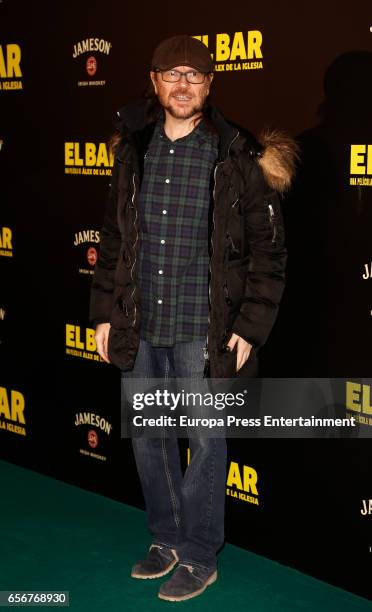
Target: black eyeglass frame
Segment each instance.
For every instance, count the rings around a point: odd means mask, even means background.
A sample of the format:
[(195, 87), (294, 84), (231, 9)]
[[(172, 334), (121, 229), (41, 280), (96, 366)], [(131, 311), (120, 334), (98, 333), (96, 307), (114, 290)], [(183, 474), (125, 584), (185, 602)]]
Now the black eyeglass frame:
[[(199, 70), (180, 71), (173, 69), (161, 70), (163, 69), (157, 68), (153, 68), (153, 71), (161, 74), (162, 78), (163, 81), (166, 82), (175, 83), (180, 81), (183, 75), (185, 76), (187, 82), (191, 84), (201, 84), (205, 82), (205, 77), (208, 75), (213, 74), (213, 71), (204, 72)], [(187, 75), (193, 72), (197, 72), (203, 75), (203, 80), (196, 83), (189, 80)], [(173, 71), (177, 73), (180, 77), (175, 81), (170, 81), (165, 79), (163, 73), (170, 72), (168, 71)]]

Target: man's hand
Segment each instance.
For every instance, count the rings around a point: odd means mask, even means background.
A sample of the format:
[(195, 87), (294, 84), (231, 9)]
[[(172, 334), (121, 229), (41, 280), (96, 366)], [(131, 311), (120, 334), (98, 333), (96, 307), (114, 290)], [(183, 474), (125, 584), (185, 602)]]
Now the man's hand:
[(110, 323), (102, 323), (97, 325), (95, 333), (95, 339), (97, 347), (97, 351), (101, 357), (105, 362), (110, 363), (107, 352), (109, 331), (111, 326)]
[(226, 347), (232, 352), (236, 344), (237, 351), (237, 355), (236, 372), (244, 365), (248, 358), (250, 354), (251, 348), (252, 350), (252, 345), (239, 336), (237, 334), (233, 333)]

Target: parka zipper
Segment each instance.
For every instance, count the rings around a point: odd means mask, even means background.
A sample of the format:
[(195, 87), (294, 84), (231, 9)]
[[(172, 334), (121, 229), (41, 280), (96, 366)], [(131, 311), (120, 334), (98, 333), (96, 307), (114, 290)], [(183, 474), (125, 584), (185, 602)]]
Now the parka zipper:
[(209, 260), (209, 278), (208, 293), (209, 301), (208, 324), (208, 328), (206, 342), (205, 346), (203, 350), (204, 352), (205, 365), (204, 378), (205, 374), (206, 368), (209, 363), (210, 358), (209, 351), (209, 334), (210, 320), (211, 298), (211, 280), (212, 278), (211, 261), (213, 254), (213, 237), (215, 221), (215, 200), (216, 184), (217, 168), (225, 162), (229, 155), (231, 147), (240, 134), (239, 130), (230, 143), (228, 149), (227, 154), (225, 159), (217, 163), (214, 170), (213, 202), (212, 226), (211, 239), (211, 252)]
[(272, 243), (275, 243), (276, 241), (277, 230), (276, 226), (275, 215), (272, 204), (268, 203), (268, 207), (270, 223), (272, 227)]
[(231, 248), (231, 252), (233, 253), (240, 254), (240, 252), (238, 248), (235, 245), (232, 238), (231, 234), (228, 231), (226, 234), (226, 239), (228, 243), (228, 244)]
[(122, 298), (120, 304), (121, 302), (121, 308), (126, 318), (127, 317), (129, 316), (127, 305), (124, 299), (125, 298)]
[(211, 251), (209, 259), (209, 272), (208, 295), (209, 302), (208, 317), (208, 327), (207, 334), (206, 343), (203, 349), (204, 353), (205, 365), (205, 371), (209, 363), (209, 335), (210, 319), (211, 297), (211, 273), (212, 275), (211, 266), (211, 260), (213, 253), (213, 239), (212, 239), (214, 231), (215, 205), (216, 176), (218, 167), (224, 162), (222, 161), (217, 163), (214, 169), (214, 176), (213, 199), (212, 227), (211, 238)]
[(225, 299), (226, 302), (228, 306), (230, 306), (232, 305), (232, 301), (230, 297), (228, 288), (227, 283), (226, 279), (223, 288)]
[[(133, 187), (132, 202), (132, 206), (135, 210), (134, 226), (136, 233), (136, 237), (133, 245), (134, 255), (134, 260), (130, 271), (132, 282), (133, 280), (133, 272), (137, 257), (136, 256), (136, 245), (138, 240), (137, 221), (137, 211), (134, 204), (134, 199), (136, 194), (135, 175), (135, 171), (132, 177)], [(136, 288), (134, 283), (133, 290), (131, 294), (131, 298), (133, 302), (135, 311), (134, 312), (134, 319), (132, 325), (134, 327), (136, 322), (137, 308), (135, 301), (133, 297)]]

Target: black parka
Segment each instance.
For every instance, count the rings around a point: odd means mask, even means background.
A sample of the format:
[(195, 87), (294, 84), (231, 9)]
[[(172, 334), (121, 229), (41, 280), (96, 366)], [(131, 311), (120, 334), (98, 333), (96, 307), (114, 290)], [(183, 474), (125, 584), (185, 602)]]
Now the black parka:
[[(205, 375), (215, 377), (231, 377), (235, 375), (236, 352), (228, 353), (225, 347), (234, 332), (253, 345), (249, 359), (239, 372), (240, 377), (256, 375), (257, 350), (266, 342), (276, 318), (285, 283), (286, 252), (280, 200), (281, 194), (290, 184), (296, 156), (296, 146), (293, 140), (277, 131), (264, 133), (258, 140), (249, 132), (225, 120), (213, 105), (209, 112), (209, 119), (219, 134), (219, 155), (211, 178), (209, 216), (209, 327), (205, 353), (206, 363)], [(118, 113), (121, 139), (115, 155), (112, 178), (103, 225), (100, 234), (100, 250), (92, 282), (89, 317), (92, 324), (111, 322), (107, 351), (111, 362), (122, 369), (133, 369), (138, 348), (141, 319), (141, 300), (137, 277), (137, 265), (140, 242), (138, 198), (143, 172), (143, 161), (156, 123), (147, 119), (145, 103), (136, 103), (122, 108)]]

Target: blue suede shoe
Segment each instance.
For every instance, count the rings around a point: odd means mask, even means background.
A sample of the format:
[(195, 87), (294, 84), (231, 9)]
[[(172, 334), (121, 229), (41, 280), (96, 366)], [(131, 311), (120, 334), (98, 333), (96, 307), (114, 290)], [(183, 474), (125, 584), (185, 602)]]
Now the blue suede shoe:
[(137, 562), (132, 569), (131, 575), (133, 578), (144, 579), (150, 579), (162, 577), (172, 570), (179, 560), (175, 550), (166, 546), (162, 546), (152, 543), (145, 559)]
[(160, 589), (158, 594), (159, 598), (170, 601), (181, 601), (189, 599), (199, 595), (211, 584), (217, 580), (217, 569), (210, 570), (195, 566), (180, 563), (170, 579), (161, 585)]

